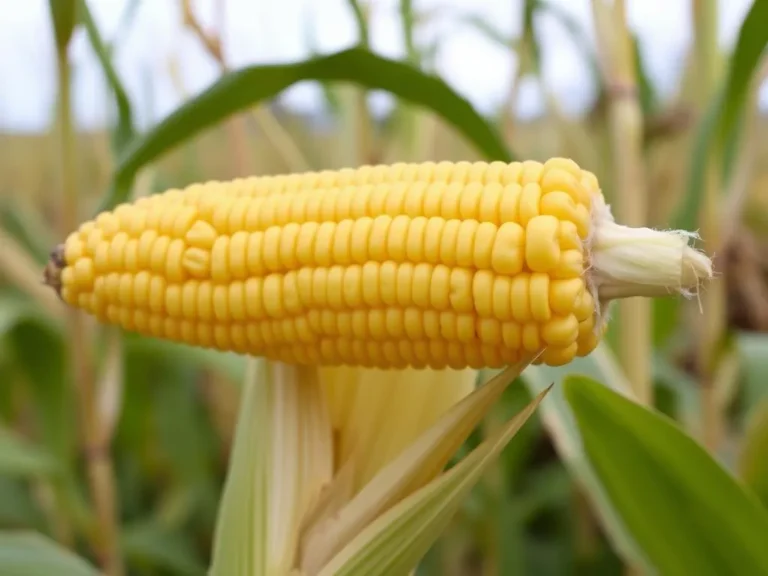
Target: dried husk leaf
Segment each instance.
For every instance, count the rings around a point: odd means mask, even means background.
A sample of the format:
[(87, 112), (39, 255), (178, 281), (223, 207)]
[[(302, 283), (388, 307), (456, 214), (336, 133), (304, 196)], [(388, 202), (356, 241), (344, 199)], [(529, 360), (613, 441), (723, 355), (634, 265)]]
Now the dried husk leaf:
[(534, 398), (524, 410), (497, 431), (454, 467), (394, 506), (359, 532), (355, 537), (318, 572), (310, 571), (305, 573), (323, 576), (338, 576), (362, 574), (373, 576), (396, 574), (406, 574), (413, 569), (440, 535), (463, 501), (465, 496), (532, 414), (551, 387), (549, 387)]
[(303, 571), (309, 574), (315, 573), (329, 558), (343, 547), (367, 525), (388, 509), (428, 483), (442, 471), (447, 463), (511, 382), (523, 371), (533, 358), (531, 356), (499, 373), (493, 379), (453, 406), (415, 441), (384, 467), (342, 508), (332, 515), (324, 515), (316, 522), (308, 526), (302, 538), (301, 566)]

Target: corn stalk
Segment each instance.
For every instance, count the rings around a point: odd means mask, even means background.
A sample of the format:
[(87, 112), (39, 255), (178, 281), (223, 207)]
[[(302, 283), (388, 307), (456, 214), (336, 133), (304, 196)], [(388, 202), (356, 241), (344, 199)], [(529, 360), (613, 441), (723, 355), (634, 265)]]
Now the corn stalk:
[[(115, 494), (114, 470), (109, 452), (109, 441), (111, 434), (107, 420), (101, 410), (101, 400), (89, 347), (92, 340), (84, 316), (74, 309), (69, 309), (67, 322), (72, 366), (74, 371), (73, 380), (76, 384), (82, 425), (83, 450), (86, 463), (88, 479), (96, 515), (96, 525), (91, 536), (96, 553), (107, 576), (122, 576), (123, 568), (119, 548), (117, 508)], [(62, 193), (62, 216), (61, 221), (62, 237), (78, 227), (80, 203), (76, 169), (76, 153), (77, 145), (72, 118), (71, 87), (71, 72), (68, 54), (69, 40), (57, 43), (57, 63), (59, 98), (58, 117), (59, 128)]]
[[(627, 23), (624, 0), (614, 0), (612, 7), (604, 0), (593, 0), (592, 6), (598, 38), (599, 56), (608, 96), (608, 111), (615, 172), (614, 182), (617, 219), (628, 226), (641, 227), (646, 225), (648, 211), (642, 151), (643, 133), (643, 118), (639, 99), (631, 35)], [(629, 380), (639, 401), (646, 404), (654, 402), (650, 368), (652, 352), (650, 299), (630, 298), (620, 302), (619, 357)]]
[[(726, 295), (724, 282), (714, 282), (702, 296), (703, 313), (703, 323), (698, 342), (698, 363), (701, 393), (703, 443), (709, 450), (716, 451), (722, 440), (724, 415), (719, 401), (716, 383), (717, 375), (716, 355), (726, 325)], [(717, 64), (718, 50), (717, 27), (718, 23), (717, 4), (716, 0), (694, 0), (692, 5), (695, 36), (694, 62), (696, 78), (697, 107), (701, 115), (716, 91), (718, 79), (718, 68)], [(712, 255), (720, 245), (720, 208), (718, 183), (721, 179), (720, 157), (709, 157), (704, 182), (702, 209), (700, 216), (700, 227), (707, 251)]]

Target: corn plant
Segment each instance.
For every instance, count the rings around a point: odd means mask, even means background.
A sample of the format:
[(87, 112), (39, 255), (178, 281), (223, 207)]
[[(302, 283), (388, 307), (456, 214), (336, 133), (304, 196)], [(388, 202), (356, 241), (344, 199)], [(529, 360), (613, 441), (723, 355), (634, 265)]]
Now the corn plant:
[[(693, 132), (681, 143), (671, 104), (660, 101), (647, 75), (622, 2), (592, 2), (598, 42), (592, 51), (575, 23), (547, 1), (519, 2), (524, 27), (519, 38), (504, 38), (486, 22), (458, 17), (459, 25), (473, 25), (525, 60), (519, 71), (543, 81), (538, 20), (553, 16), (579, 43), (603, 97), (583, 123), (563, 119), (556, 97), (548, 93), (547, 115), (560, 144), (533, 144), (537, 132), (511, 114), (516, 87), (495, 120), (483, 117), (436, 73), (416, 32), (428, 16), (407, 0), (398, 7), (407, 51), (403, 61), (381, 57), (370, 48), (369, 31), (379, 6), (349, 2), (360, 35), (357, 47), (286, 64), (230, 68), (219, 31), (202, 29), (191, 2), (181, 2), (184, 24), (221, 68), (222, 78), (142, 133), (135, 126), (133, 105), (111, 60), (124, 30), (111, 43), (102, 38), (85, 0), (50, 0), (60, 97), (51, 142), (57, 158), (55, 197), (2, 198), (0, 213), (0, 372), (7, 383), (0, 392), (0, 574), (467, 574), (476, 555), (483, 574), (561, 573), (581, 569), (611, 573), (767, 573), (766, 450), (765, 335), (729, 318), (732, 288), (753, 304), (749, 327), (761, 326), (758, 261), (744, 227), (759, 235), (759, 199), (749, 196), (759, 138), (756, 92), (762, 80), (768, 1), (754, 0), (729, 59), (716, 53), (714, 2), (691, 2), (696, 39), (681, 102), (693, 110)], [(70, 36), (81, 26), (96, 54), (114, 104), (114, 126), (95, 154), (77, 137), (72, 115)], [(330, 140), (271, 110), (282, 91), (305, 80), (322, 84), (336, 127)], [(670, 170), (669, 146), (690, 155), (689, 174), (665, 191), (667, 212), (658, 208), (656, 182)], [(371, 120), (365, 99), (375, 89), (396, 97), (396, 113), (382, 129)], [(129, 24), (138, 3), (130, 2), (122, 20)], [(739, 252), (738, 267), (718, 254)]]

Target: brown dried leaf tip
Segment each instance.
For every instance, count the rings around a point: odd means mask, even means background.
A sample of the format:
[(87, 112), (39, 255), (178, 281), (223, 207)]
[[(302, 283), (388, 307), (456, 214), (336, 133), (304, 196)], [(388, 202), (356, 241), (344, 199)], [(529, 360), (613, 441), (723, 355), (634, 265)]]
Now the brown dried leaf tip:
[(61, 286), (62, 288), (61, 275), (66, 265), (65, 257), (64, 253), (65, 249), (64, 244), (58, 244), (51, 252), (43, 273), (44, 279), (44, 283), (54, 289), (59, 297), (61, 297)]

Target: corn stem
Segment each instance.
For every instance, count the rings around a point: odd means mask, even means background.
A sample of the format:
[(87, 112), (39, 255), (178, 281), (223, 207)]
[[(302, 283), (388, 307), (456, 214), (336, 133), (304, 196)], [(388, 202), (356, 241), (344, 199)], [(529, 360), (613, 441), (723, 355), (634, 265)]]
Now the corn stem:
[[(723, 430), (723, 414), (719, 403), (716, 382), (717, 365), (715, 360), (725, 325), (726, 304), (725, 286), (723, 282), (714, 282), (702, 296), (703, 314), (703, 323), (698, 342), (698, 363), (701, 393), (703, 444), (712, 451), (716, 451), (721, 442)], [(692, 0), (695, 37), (694, 61), (696, 77), (697, 95), (701, 100), (697, 103), (701, 115), (715, 92), (718, 79), (717, 60), (718, 43), (717, 38), (717, 2), (713, 0)], [(700, 215), (700, 227), (707, 251), (712, 254), (720, 244), (720, 207), (718, 186), (721, 176), (719, 168), (721, 164), (719, 150), (708, 158), (704, 184), (702, 211)]]
[[(123, 570), (118, 543), (118, 534), (113, 467), (109, 454), (108, 435), (103, 433), (97, 390), (88, 345), (90, 341), (85, 318), (75, 310), (71, 308), (68, 320), (71, 362), (73, 368), (82, 422), (83, 447), (91, 495), (95, 509), (97, 525), (93, 533), (93, 545), (101, 566), (108, 576), (122, 576)], [(79, 198), (75, 163), (77, 146), (72, 119), (70, 72), (67, 44), (59, 44), (57, 48), (57, 64), (60, 104), (58, 109), (59, 119), (61, 171), (63, 209), (61, 225), (65, 233), (77, 228), (79, 221)]]
[[(647, 203), (642, 152), (643, 128), (643, 118), (641, 108), (639, 104), (635, 65), (632, 48), (632, 38), (628, 28), (623, 0), (615, 0), (612, 7), (603, 0), (593, 0), (592, 5), (596, 25), (601, 62), (609, 99), (609, 120), (614, 162), (616, 167), (615, 180), (615, 191), (617, 219), (630, 227), (643, 227), (647, 219)], [(650, 368), (651, 364), (651, 309), (649, 300), (642, 298), (628, 298), (619, 303), (620, 318), (619, 333), (619, 357), (637, 398), (641, 403), (650, 404), (654, 401)]]

